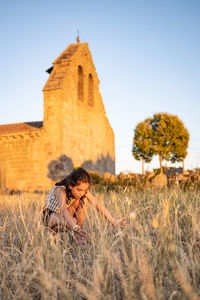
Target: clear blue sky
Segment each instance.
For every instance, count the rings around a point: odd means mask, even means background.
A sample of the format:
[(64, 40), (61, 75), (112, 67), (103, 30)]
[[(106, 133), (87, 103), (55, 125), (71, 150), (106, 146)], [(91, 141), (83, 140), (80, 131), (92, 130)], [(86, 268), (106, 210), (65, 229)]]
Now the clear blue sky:
[[(141, 172), (141, 163), (134, 160), (131, 153), (134, 127), (141, 121), (157, 112), (166, 112), (178, 115), (190, 133), (190, 142), (184, 167), (191, 168), (200, 167), (200, 0), (195, 0), (109, 0), (78, 0), (74, 1), (62, 0), (23, 0), (0, 1), (0, 29), (1, 45), (0, 50), (1, 64), (0, 81), (1, 85), (0, 102), (0, 124), (5, 124), (29, 121), (43, 120), (43, 98), (42, 89), (48, 77), (45, 70), (51, 66), (55, 58), (71, 43), (75, 43), (77, 29), (79, 30), (81, 42), (88, 42), (93, 59), (100, 81), (100, 89), (108, 118), (115, 133), (116, 153), (116, 172), (125, 171)], [(155, 167), (160, 167), (156, 157), (151, 164), (145, 164), (145, 168), (150, 170)]]

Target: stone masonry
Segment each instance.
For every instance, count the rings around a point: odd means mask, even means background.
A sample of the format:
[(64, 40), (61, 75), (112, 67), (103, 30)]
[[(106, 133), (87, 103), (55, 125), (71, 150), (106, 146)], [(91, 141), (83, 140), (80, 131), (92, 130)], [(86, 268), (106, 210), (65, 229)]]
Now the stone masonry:
[(76, 166), (81, 166), (89, 170), (93, 170), (105, 172), (115, 173), (115, 163), (114, 134), (107, 118), (99, 89), (99, 81), (87, 43), (70, 44), (65, 51), (53, 62), (53, 66), (47, 70), (50, 75), (43, 89), (44, 95), (44, 121), (23, 123), (4, 125), (0, 125), (0, 189), (27, 190), (41, 190), (48, 189), (58, 180), (64, 177)]

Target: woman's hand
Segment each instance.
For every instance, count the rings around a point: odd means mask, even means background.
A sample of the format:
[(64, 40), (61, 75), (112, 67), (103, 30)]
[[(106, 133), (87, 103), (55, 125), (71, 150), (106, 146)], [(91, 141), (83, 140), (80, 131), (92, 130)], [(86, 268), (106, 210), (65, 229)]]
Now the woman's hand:
[(126, 217), (124, 217), (120, 219), (115, 219), (114, 223), (113, 224), (114, 227), (117, 227), (118, 226), (123, 229), (124, 227), (125, 229), (128, 225), (128, 223), (129, 222), (125, 221)]
[(80, 246), (84, 248), (88, 246), (87, 245), (86, 240), (90, 240), (90, 235), (85, 231), (81, 229), (77, 229), (79, 230), (74, 231), (74, 236), (76, 241)]
[(90, 237), (89, 233), (84, 230), (80, 229), (76, 230), (75, 229), (74, 234), (77, 236), (81, 236), (85, 238), (90, 239)]

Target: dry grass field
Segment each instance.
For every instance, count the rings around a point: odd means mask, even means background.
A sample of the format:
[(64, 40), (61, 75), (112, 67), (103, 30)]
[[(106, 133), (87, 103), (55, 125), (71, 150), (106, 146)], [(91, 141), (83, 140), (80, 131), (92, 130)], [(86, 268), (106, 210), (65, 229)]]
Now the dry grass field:
[(122, 231), (118, 228), (114, 229), (109, 223), (90, 206), (84, 229), (91, 233), (91, 241), (86, 249), (82, 249), (71, 241), (69, 233), (58, 234), (55, 238), (43, 225), (41, 221), (41, 211), (46, 195), (23, 193), (19, 195), (0, 195), (0, 300), (15, 299), (43, 299), (48, 300), (55, 299), (132, 299), (200, 299), (200, 192), (196, 191), (183, 192), (177, 189), (158, 191), (149, 190), (141, 191), (135, 191), (130, 189), (119, 192), (107, 192), (95, 193), (100, 202), (105, 204), (113, 215), (119, 217), (127, 216), (130, 224), (127, 229)]

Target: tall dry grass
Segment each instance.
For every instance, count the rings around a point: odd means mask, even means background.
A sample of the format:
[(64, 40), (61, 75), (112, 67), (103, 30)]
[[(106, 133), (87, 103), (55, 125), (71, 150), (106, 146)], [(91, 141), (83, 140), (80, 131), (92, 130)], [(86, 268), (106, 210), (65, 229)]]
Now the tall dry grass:
[(91, 233), (91, 242), (85, 250), (80, 248), (71, 242), (69, 233), (58, 234), (55, 238), (43, 225), (41, 221), (41, 211), (46, 195), (31, 194), (23, 193), (19, 195), (0, 195), (0, 299), (51, 299), (140, 299), (199, 299), (200, 291), (200, 193), (193, 191), (184, 193), (180, 190), (173, 190), (157, 191), (149, 190), (137, 192), (129, 189), (121, 192), (97, 193), (100, 202), (106, 205), (112, 214), (117, 217), (128, 216), (130, 224), (126, 230), (115, 229), (97, 212), (91, 206), (83, 229)]

